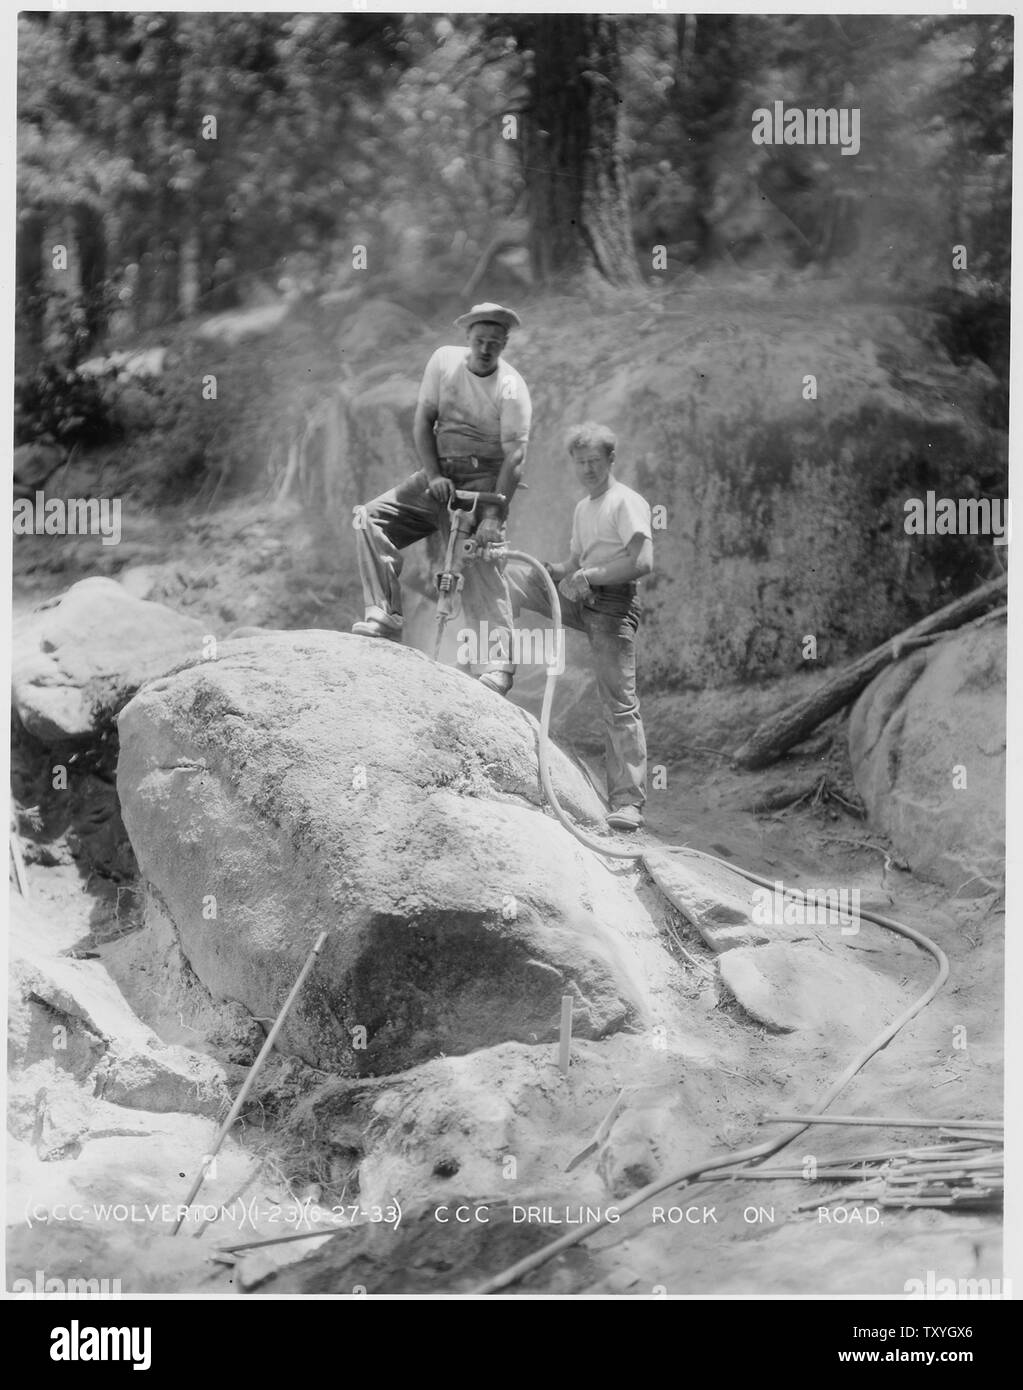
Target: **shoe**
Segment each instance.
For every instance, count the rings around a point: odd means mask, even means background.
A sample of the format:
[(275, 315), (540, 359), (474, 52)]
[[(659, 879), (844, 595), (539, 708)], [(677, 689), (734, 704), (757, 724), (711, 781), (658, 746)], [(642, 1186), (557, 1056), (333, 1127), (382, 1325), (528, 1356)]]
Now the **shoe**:
[(638, 806), (627, 804), (610, 811), (606, 818), (606, 823), (610, 828), (618, 830), (636, 830), (642, 827), (644, 823), (644, 818)]
[(353, 634), (384, 639), (400, 643), (402, 639), (402, 628), (371, 618), (354, 622), (351, 630)]
[(480, 684), (502, 696), (507, 696), (513, 684), (513, 676), (508, 672), (492, 671), (481, 674), (478, 678)]

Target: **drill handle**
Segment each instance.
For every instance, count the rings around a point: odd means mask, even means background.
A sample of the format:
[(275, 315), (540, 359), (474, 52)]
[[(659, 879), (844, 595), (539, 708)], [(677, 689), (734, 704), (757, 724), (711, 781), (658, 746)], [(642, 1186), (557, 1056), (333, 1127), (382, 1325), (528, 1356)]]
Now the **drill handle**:
[[(448, 507), (450, 512), (464, 512), (475, 513), (480, 505), (489, 505), (499, 507), (501, 514), (501, 519), (507, 519), (508, 503), (506, 495), (494, 492), (474, 492), (466, 490), (455, 490), (449, 500)], [(471, 503), (466, 507), (465, 503)]]
[(506, 520), (508, 512), (508, 503), (507, 498), (504, 494), (487, 492), (478, 494), (479, 504), (495, 506), (499, 509), (501, 520)]

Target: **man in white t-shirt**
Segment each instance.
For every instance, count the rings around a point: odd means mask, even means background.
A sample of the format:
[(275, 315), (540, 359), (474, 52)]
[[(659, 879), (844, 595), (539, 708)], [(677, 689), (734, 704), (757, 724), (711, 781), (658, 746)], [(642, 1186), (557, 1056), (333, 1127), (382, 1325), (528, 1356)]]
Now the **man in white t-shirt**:
[[(612, 477), (617, 438), (607, 427), (590, 422), (569, 429), (566, 443), (587, 496), (578, 503), (573, 516), (569, 558), (546, 567), (562, 594), (562, 621), (564, 626), (587, 632), (605, 727), (605, 760), (610, 811), (606, 821), (613, 829), (634, 830), (643, 824), (642, 807), (646, 799), (647, 762), (645, 737), (637, 695), (635, 641), (641, 610), (638, 598), (638, 581), (653, 570), (651, 510), (644, 498)], [(533, 569), (517, 561), (506, 568), (514, 613), (524, 608), (550, 617), (550, 602), (543, 582)]]
[[(353, 625), (353, 633), (401, 641), (403, 620), (400, 580), (403, 548), (437, 531), (446, 543), (449, 525), (447, 503), (452, 489), (502, 494), (506, 506), (481, 503), (475, 537), (483, 547), (505, 543), (507, 510), (520, 480), (531, 424), (531, 402), (526, 384), (515, 368), (501, 359), (510, 328), (521, 326), (517, 314), (495, 303), (482, 303), (454, 321), (466, 331), (467, 347), (448, 346), (437, 349), (429, 360), (420, 387), (413, 432), (422, 469), (373, 501), (355, 509), (357, 551), (364, 593), (365, 619)], [(498, 565), (478, 558), (467, 562), (463, 571), (462, 608), (469, 621), (487, 620), (492, 632), (510, 632), (512, 622), (508, 586)], [(490, 644), (490, 659), (479, 678), (502, 695), (511, 687), (513, 669), (507, 641)]]

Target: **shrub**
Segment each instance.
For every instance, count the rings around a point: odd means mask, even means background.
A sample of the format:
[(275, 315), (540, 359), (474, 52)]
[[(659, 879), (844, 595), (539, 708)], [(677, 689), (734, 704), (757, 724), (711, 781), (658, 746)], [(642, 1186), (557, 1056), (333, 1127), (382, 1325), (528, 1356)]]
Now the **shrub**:
[(65, 297), (53, 303), (53, 322), (46, 353), (30, 370), (15, 378), (15, 445), (47, 440), (69, 447), (75, 444), (90, 445), (107, 442), (123, 433), (104, 389), (104, 381), (114, 376), (113, 370), (105, 376), (81, 376), (76, 369), (90, 342), (80, 301)]

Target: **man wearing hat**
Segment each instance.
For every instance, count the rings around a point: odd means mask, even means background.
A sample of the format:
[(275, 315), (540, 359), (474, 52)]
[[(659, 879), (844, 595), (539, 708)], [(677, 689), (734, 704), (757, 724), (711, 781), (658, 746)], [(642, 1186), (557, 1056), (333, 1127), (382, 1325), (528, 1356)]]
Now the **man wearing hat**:
[[(506, 508), (494, 504), (481, 505), (475, 540), (483, 546), (504, 544), (507, 510), (520, 480), (531, 423), (531, 402), (524, 379), (502, 356), (510, 329), (521, 326), (517, 314), (498, 304), (483, 302), (454, 321), (465, 330), (466, 346), (439, 347), (428, 361), (420, 388), (413, 431), (422, 469), (371, 502), (355, 509), (357, 552), (364, 593), (365, 619), (352, 625), (354, 633), (400, 641), (403, 624), (400, 578), (403, 548), (439, 530), (446, 543), (448, 527), (447, 501), (453, 489), (503, 494)], [(510, 633), (513, 625), (509, 593), (503, 574), (495, 564), (469, 562), (464, 571), (462, 596), (465, 615), (470, 621), (488, 620), (492, 633)], [(491, 643), (492, 660), (480, 675), (481, 682), (504, 695), (513, 683), (509, 651)]]

